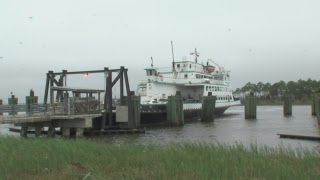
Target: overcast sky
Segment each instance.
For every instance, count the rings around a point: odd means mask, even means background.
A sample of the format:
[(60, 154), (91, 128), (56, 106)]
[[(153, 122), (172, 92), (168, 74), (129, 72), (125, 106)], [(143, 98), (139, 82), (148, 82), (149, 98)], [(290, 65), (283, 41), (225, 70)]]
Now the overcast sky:
[[(259, 81), (272, 83), (282, 80), (286, 81), (311, 78), (319, 80), (320, 68), (320, 17), (320, 0), (187, 0), (116, 0), (111, 1), (103, 0), (56, 0), (52, 1), (44, 0), (0, 0), (0, 98), (7, 98), (12, 91), (21, 98), (28, 94), (32, 87), (42, 99), (45, 85), (45, 73), (49, 70), (60, 71), (65, 68), (69, 71), (101, 69), (105, 67), (116, 68), (120, 66), (126, 66), (129, 70), (131, 88), (135, 89), (139, 80), (144, 78), (143, 68), (150, 66), (150, 57), (153, 56), (155, 66), (166, 67), (172, 62), (170, 41), (174, 41), (175, 59), (180, 60), (185, 56), (191, 61), (190, 52), (196, 47), (200, 53), (200, 60), (214, 59), (218, 63), (231, 71), (232, 84), (234, 88), (240, 87), (249, 81), (255, 83)], [(77, 78), (75, 84), (86, 84), (99, 87), (104, 85), (102, 79), (90, 75), (86, 78)]]

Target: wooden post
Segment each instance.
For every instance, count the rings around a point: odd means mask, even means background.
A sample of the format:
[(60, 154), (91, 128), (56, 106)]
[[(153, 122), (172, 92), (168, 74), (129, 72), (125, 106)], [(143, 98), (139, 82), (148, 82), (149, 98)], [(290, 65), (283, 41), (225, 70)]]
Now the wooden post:
[(124, 72), (124, 68), (122, 65), (120, 68), (120, 105), (123, 106), (124, 104), (124, 92), (123, 81), (124, 81), (123, 78)]
[(41, 130), (42, 130), (42, 126), (36, 125), (35, 128), (35, 135), (36, 137), (40, 137), (42, 133)]
[(317, 93), (316, 97), (315, 95), (315, 105), (316, 115), (318, 122), (319, 125), (320, 123), (320, 93)]
[(62, 133), (63, 137), (70, 137), (70, 128), (63, 127), (62, 129)]
[[(3, 105), (3, 101), (4, 100), (0, 99), (0, 106)], [(3, 115), (3, 113), (0, 113), (0, 115)]]
[(54, 72), (49, 72), (51, 73), (50, 76), (50, 89), (49, 87), (50, 91), (50, 104), (52, 105), (54, 102), (54, 92), (52, 88), (53, 88), (54, 84), (54, 78), (55, 78), (54, 74), (51, 74)]
[(167, 110), (167, 120), (170, 125), (175, 126), (179, 126), (184, 124), (184, 120), (183, 103), (181, 94), (178, 90), (175, 96), (170, 96), (168, 97)]
[(83, 135), (84, 129), (82, 128), (76, 128), (76, 137), (83, 137)]
[(15, 111), (15, 105), (19, 104), (18, 103), (18, 98), (17, 98), (13, 95), (11, 95), (11, 98), (8, 98), (8, 104), (11, 105), (12, 105), (12, 112), (8, 114), (11, 115), (15, 115), (18, 113), (16, 112)]
[(34, 96), (34, 91), (32, 90), (30, 90), (30, 95), (28, 96), (26, 96), (27, 112), (27, 114), (31, 114), (29, 115), (33, 114), (33, 105), (38, 103), (38, 96)]
[(49, 85), (50, 81), (50, 73), (53, 71), (47, 71), (49, 72), (45, 75), (48, 76), (46, 78), (45, 91), (44, 100), (44, 104), (47, 104), (48, 98), (49, 87), (50, 83)]
[[(104, 108), (103, 106), (104, 111), (101, 123), (101, 130), (104, 130), (105, 128), (107, 116), (107, 99), (108, 83), (108, 78), (105, 78), (104, 80), (106, 84), (105, 84), (106, 86), (105, 87), (104, 102)], [(109, 70), (109, 69), (105, 67), (104, 69), (104, 73), (107, 74)]]
[(245, 97), (245, 119), (256, 119), (257, 107), (257, 101), (256, 97), (252, 94), (250, 95)]
[(108, 125), (111, 127), (113, 125), (112, 110), (112, 71), (108, 71), (107, 83), (108, 93), (107, 91), (108, 107), (108, 123), (109, 121)]
[(20, 136), (23, 137), (27, 137), (28, 131), (28, 126), (26, 125), (21, 125)]
[(127, 71), (127, 69), (125, 69), (124, 72), (125, 83), (127, 95), (127, 99), (128, 111), (128, 117), (129, 115), (128, 119), (129, 127), (131, 128), (135, 128), (135, 123), (133, 123), (133, 111), (131, 97), (132, 97), (131, 94), (129, 83)]
[(215, 109), (216, 97), (214, 96), (207, 96), (203, 97), (202, 107), (202, 111), (201, 120), (203, 122), (213, 122), (214, 120), (214, 113)]
[(134, 125), (133, 128), (140, 128), (140, 118), (141, 120), (140, 115), (140, 96), (131, 96), (132, 107), (133, 111), (133, 118), (131, 118), (135, 121), (132, 124)]
[(313, 93), (315, 94), (312, 94), (311, 101), (311, 112), (312, 116), (316, 116), (316, 100), (317, 94)]
[(49, 126), (48, 129), (47, 137), (49, 138), (53, 138), (55, 135), (55, 127), (53, 126)]
[(283, 97), (283, 110), (284, 116), (291, 116), (292, 114), (292, 106), (293, 96), (291, 95), (286, 95), (284, 96)]

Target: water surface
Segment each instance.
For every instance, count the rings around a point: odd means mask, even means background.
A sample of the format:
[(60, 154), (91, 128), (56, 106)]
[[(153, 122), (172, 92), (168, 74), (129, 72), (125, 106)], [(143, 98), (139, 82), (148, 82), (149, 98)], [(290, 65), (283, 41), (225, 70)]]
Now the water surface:
[(109, 143), (128, 143), (130, 142), (148, 144), (162, 144), (188, 142), (224, 143), (229, 144), (242, 143), (248, 145), (252, 144), (265, 145), (272, 147), (281, 146), (285, 146), (309, 148), (311, 149), (320, 147), (320, 143), (317, 141), (286, 139), (280, 139), (277, 133), (299, 134), (306, 135), (312, 135), (319, 136), (320, 132), (316, 117), (311, 116), (311, 106), (293, 106), (293, 115), (290, 117), (283, 117), (283, 106), (258, 106), (257, 111), (257, 120), (244, 120), (244, 106), (236, 106), (228, 109), (222, 117), (217, 117), (213, 123), (208, 123), (194, 122), (185, 124), (183, 127), (151, 128), (147, 128), (146, 134), (135, 135), (107, 136), (100, 137), (102, 140)]
[[(301, 147), (311, 149), (320, 148), (320, 143), (317, 141), (286, 139), (280, 139), (277, 133), (299, 134), (319, 136), (320, 132), (316, 117), (311, 116), (311, 106), (293, 106), (293, 115), (290, 117), (283, 117), (283, 106), (257, 106), (257, 120), (244, 120), (244, 106), (236, 106), (228, 109), (222, 117), (217, 117), (213, 123), (202, 123), (199, 121), (190, 123), (186, 123), (183, 127), (173, 127), (147, 128), (146, 134), (114, 135), (108, 135), (95, 137), (91, 137), (99, 142), (112, 143), (131, 143), (154, 144), (165, 144), (187, 142), (225, 143), (228, 144), (242, 143), (246, 145), (254, 144), (265, 145), (272, 147), (281, 146)], [(9, 125), (0, 125), (0, 134), (13, 134), (8, 131)]]

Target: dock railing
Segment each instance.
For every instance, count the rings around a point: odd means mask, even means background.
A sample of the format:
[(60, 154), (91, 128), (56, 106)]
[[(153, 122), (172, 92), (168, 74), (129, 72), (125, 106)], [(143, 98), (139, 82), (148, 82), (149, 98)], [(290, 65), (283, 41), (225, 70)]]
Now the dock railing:
[(70, 98), (67, 102), (62, 102), (50, 104), (43, 104), (45, 103), (39, 104), (40, 103), (32, 104), (8, 104), (0, 105), (0, 119), (4, 122), (9, 122), (5, 120), (16, 118), (29, 117), (41, 117), (46, 116), (63, 115), (67, 115), (72, 116), (70, 115), (93, 114), (100, 114), (104, 106), (100, 104), (100, 102), (96, 100), (92, 99), (91, 100), (75, 99)]

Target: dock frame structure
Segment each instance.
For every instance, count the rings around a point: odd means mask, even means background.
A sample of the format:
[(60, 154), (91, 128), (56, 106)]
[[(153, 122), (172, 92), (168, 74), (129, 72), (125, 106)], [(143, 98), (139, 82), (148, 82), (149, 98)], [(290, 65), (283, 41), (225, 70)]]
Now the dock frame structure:
[[(120, 105), (125, 105), (125, 101), (127, 102), (126, 104), (128, 107), (128, 128), (136, 128), (135, 118), (133, 109), (132, 105), (131, 96), (132, 92), (130, 90), (128, 76), (128, 69), (121, 65), (120, 69), (110, 69), (106, 67), (102, 70), (96, 70), (74, 71), (68, 72), (66, 69), (61, 72), (48, 71), (46, 79), (44, 99), (44, 104), (52, 104), (55, 102), (63, 102), (67, 97), (66, 97), (68, 93), (64, 93), (70, 91), (74, 93), (86, 93), (88, 98), (88, 93), (98, 93), (99, 97), (101, 92), (105, 92), (103, 103), (102, 119), (101, 124), (101, 131), (107, 128), (113, 127), (112, 106), (112, 87), (120, 80)], [(66, 88), (67, 82), (67, 75), (92, 74), (94, 73), (101, 73), (105, 74), (105, 79), (104, 77), (105, 85), (104, 90), (82, 89)], [(124, 88), (126, 89), (127, 99), (125, 100), (124, 92)], [(114, 73), (118, 73), (117, 74), (114, 79), (112, 78)], [(54, 99), (54, 94), (56, 96)]]

